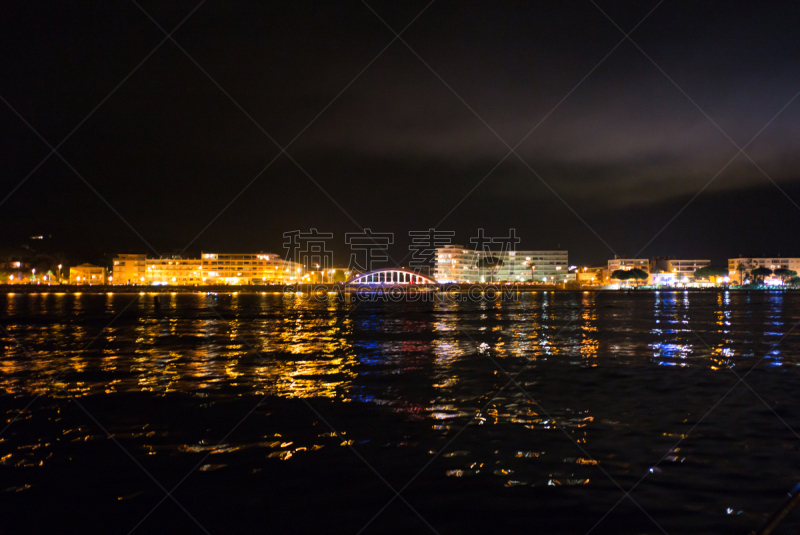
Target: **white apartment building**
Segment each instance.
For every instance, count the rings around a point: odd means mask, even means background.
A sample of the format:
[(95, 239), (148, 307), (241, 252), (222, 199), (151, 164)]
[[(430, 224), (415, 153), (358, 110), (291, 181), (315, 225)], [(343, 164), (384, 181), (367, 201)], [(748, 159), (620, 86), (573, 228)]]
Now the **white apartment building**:
[(741, 284), (739, 268), (740, 263), (746, 272), (759, 267), (765, 267), (772, 270), (779, 269), (788, 269), (800, 273), (800, 258), (792, 258), (770, 257), (756, 258), (741, 257), (737, 258), (730, 258), (728, 262), (729, 276)]
[[(553, 251), (477, 251), (468, 249), (461, 245), (449, 245), (437, 249), (434, 277), (438, 282), (528, 282), (554, 284), (560, 284), (575, 279), (575, 273), (569, 273), (568, 251), (557, 250)], [(502, 260), (502, 264), (493, 269), (489, 267), (479, 268), (479, 261), (489, 256)]]

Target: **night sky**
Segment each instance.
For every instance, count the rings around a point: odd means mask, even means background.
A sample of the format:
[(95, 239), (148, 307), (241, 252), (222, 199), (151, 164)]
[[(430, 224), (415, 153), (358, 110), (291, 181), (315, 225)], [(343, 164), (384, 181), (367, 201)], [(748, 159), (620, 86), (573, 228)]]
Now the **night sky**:
[[(283, 253), (282, 232), (313, 227), (336, 234), (336, 262), (347, 262), (343, 233), (366, 228), (398, 235), (391, 255), (399, 261), (407, 251), (408, 231), (435, 227), (456, 232), (457, 242), (467, 244), (479, 227), (497, 236), (515, 227), (523, 249), (569, 249), (571, 264), (602, 264), (615, 254), (713, 259), (716, 264), (738, 254), (800, 256), (800, 172), (800, 51), (800, 3), (653, 1), (446, 2), (248, 2), (208, 0), (189, 16), (197, 2), (3, 2), (0, 19), (0, 145), (0, 246), (19, 245), (37, 233), (53, 236), (46, 247), (65, 252), (75, 261), (95, 261), (110, 252), (195, 255), (202, 251)], [(70, 136), (44, 163), (50, 149), (24, 121), (54, 147)], [(171, 40), (160, 42), (185, 18)]]

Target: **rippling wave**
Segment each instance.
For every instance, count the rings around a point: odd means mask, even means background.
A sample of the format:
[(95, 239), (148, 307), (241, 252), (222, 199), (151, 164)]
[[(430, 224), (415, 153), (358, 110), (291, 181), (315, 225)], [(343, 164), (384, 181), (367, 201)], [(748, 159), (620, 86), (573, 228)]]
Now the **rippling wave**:
[[(82, 498), (76, 507), (57, 500), (52, 510), (86, 526), (119, 525), (127, 534), (164, 496), (164, 491), (191, 474), (175, 495), (204, 524), (220, 532), (274, 530), (358, 532), (402, 487), (411, 481), (402, 496), (442, 534), (489, 529), (516, 531), (529, 527), (552, 533), (594, 532), (746, 532), (759, 524), (800, 477), (800, 421), (796, 409), (800, 359), (800, 295), (779, 293), (642, 292), (638, 293), (538, 292), (503, 302), (458, 301), (374, 303), (339, 301), (320, 302), (274, 294), (160, 294), (107, 294), (0, 295), (4, 352), (0, 364), (0, 390), (7, 429), (0, 434), (0, 467), (7, 504), (33, 512), (64, 492)], [(429, 529), (398, 499), (368, 527), (376, 532), (404, 532)], [(169, 499), (138, 528), (144, 532), (195, 524)], [(51, 517), (33, 517), (24, 532), (45, 532), (60, 524)], [(202, 506), (211, 491), (220, 494), (212, 507)]]

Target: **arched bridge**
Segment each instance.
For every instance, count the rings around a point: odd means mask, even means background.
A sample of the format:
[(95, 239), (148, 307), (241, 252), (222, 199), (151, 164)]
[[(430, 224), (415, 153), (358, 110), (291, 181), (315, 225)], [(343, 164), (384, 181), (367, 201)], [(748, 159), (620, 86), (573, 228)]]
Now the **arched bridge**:
[(360, 274), (345, 282), (345, 284), (386, 285), (427, 284), (439, 284), (429, 277), (401, 268), (386, 268), (371, 271)]

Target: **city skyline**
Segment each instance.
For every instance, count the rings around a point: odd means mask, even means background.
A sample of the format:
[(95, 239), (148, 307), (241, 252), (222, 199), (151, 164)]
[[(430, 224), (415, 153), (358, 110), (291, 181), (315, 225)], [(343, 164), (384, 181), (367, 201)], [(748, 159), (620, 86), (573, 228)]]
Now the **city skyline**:
[[(64, 250), (52, 235), (29, 236), (20, 243), (0, 248), (0, 259), (6, 258), (50, 256), (67, 265), (86, 263), (111, 265), (112, 259), (121, 254), (142, 254), (152, 258), (199, 258), (206, 252), (229, 254), (266, 254), (283, 258), (289, 254), (284, 243), (273, 249), (258, 246), (254, 249), (238, 250), (232, 246), (204, 250), (196, 248), (182, 250), (176, 247), (157, 255), (147, 252), (141, 247), (119, 248), (104, 252), (93, 250), (90, 243), (85, 243), (80, 247), (71, 251)], [(537, 247), (541, 241), (520, 236), (520, 241), (513, 250), (570, 251), (570, 264), (581, 266), (599, 266), (614, 258), (668, 258), (672, 259), (705, 258), (713, 265), (726, 265), (731, 258), (776, 257), (797, 257), (797, 247), (785, 247), (783, 251), (775, 252), (764, 246), (738, 252), (730, 250), (711, 255), (706, 252), (713, 248), (704, 246), (703, 240), (693, 240), (691, 247), (683, 247), (684, 251), (698, 251), (694, 256), (670, 251), (653, 250), (648, 254), (641, 251), (639, 255), (629, 254), (612, 254), (589, 261), (579, 261), (589, 256), (583, 251), (557, 244), (555, 248)], [(406, 267), (414, 254), (415, 247), (414, 238), (408, 234), (427, 232), (422, 230), (398, 235), (391, 233), (393, 241), (385, 246), (386, 258), (382, 264), (386, 267)], [(327, 251), (331, 265), (346, 266), (350, 256), (355, 253), (345, 241), (345, 237), (330, 233), (331, 237), (327, 242), (331, 249)], [(482, 227), (469, 236), (453, 236), (451, 244), (474, 251), (479, 250), (471, 245), (463, 245), (483, 232)], [(306, 229), (291, 232), (305, 232), (318, 229)], [(516, 232), (516, 229), (504, 229), (508, 232)]]
[(367, 232), (348, 235), (346, 239), (351, 246), (349, 264), (336, 264), (328, 245), (333, 235), (312, 229), (308, 232), (294, 231), (285, 234), (286, 257), (270, 253), (233, 253), (205, 252), (197, 257), (154, 257), (143, 254), (118, 254), (108, 262), (108, 266), (86, 263), (71, 265), (53, 257), (0, 257), (0, 283), (50, 286), (54, 284), (129, 286), (249, 286), (282, 285), (289, 291), (298, 284), (436, 284), (440, 285), (498, 283), (546, 286), (567, 290), (599, 289), (603, 291), (628, 288), (632, 279), (637, 288), (703, 288), (746, 289), (796, 288), (800, 285), (800, 257), (765, 256), (728, 258), (725, 264), (714, 264), (708, 259), (665, 256), (630, 258), (615, 256), (600, 266), (582, 266), (571, 263), (568, 250), (526, 250), (515, 247), (521, 240), (511, 228), (507, 236), (488, 237), (482, 229), (472, 241), (476, 248), (447, 242), (454, 236), (432, 230), (412, 233), (413, 240), (403, 266), (386, 254), (387, 244), (394, 242), (392, 234)]

